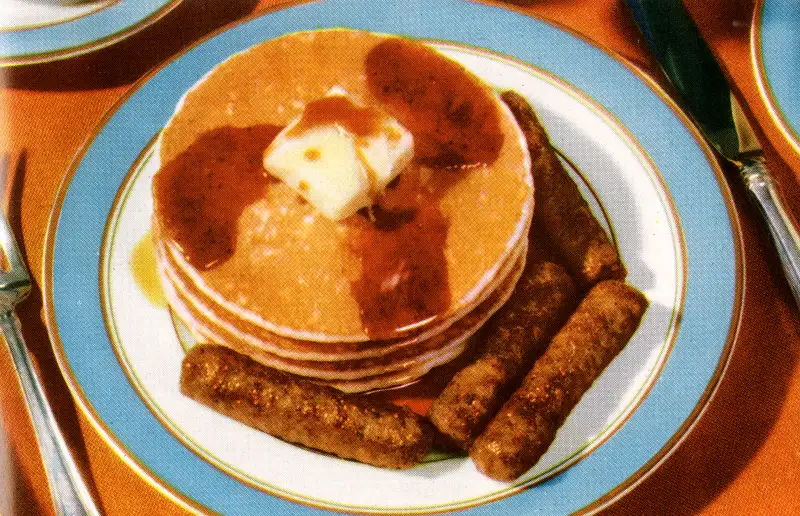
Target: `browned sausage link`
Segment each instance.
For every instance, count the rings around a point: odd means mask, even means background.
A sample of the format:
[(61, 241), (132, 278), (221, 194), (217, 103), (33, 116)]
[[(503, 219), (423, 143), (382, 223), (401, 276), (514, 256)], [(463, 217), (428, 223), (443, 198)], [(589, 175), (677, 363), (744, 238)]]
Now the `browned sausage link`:
[(434, 430), (423, 418), (405, 408), (343, 393), (330, 387), (322, 386), (264, 366), (245, 356), (221, 346), (201, 345), (194, 347), (184, 358), (181, 377), (181, 389), (184, 394), (240, 422), (285, 440), (346, 458), (381, 467), (398, 468), (410, 468), (423, 459), (430, 451)]
[(535, 188), (535, 217), (539, 226), (545, 230), (553, 245), (581, 288), (587, 289), (599, 281), (606, 279), (624, 279), (627, 273), (614, 246), (597, 220), (574, 182), (565, 171), (561, 162), (552, 150), (545, 132), (525, 98), (513, 91), (505, 91), (501, 96), (516, 118), (525, 135), (531, 156)]
[(475, 441), (469, 452), (478, 469), (494, 479), (509, 481), (517, 478), (533, 466), (550, 446), (559, 428), (581, 397), (603, 370), (622, 349), (634, 333), (648, 304), (646, 298), (636, 289), (616, 280), (600, 282), (591, 290), (524, 379), (523, 383)]
[(573, 281), (561, 266), (548, 262), (534, 262), (527, 265), (510, 299), (488, 322), (484, 331), (485, 339), (475, 361), (457, 373), (431, 405), (429, 420), (460, 449), (467, 450), (477, 436), (518, 385), (535, 360), (544, 350), (549, 340), (571, 313), (577, 301)]

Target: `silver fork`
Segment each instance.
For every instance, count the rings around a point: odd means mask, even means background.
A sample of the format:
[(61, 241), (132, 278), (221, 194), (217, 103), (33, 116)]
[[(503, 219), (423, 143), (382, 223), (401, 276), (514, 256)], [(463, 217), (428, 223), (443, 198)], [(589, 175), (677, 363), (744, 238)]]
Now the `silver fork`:
[[(52, 498), (58, 515), (73, 516), (100, 516), (99, 512), (63, 438), (43, 390), (41, 382), (34, 368), (21, 333), (19, 320), (14, 310), (15, 306), (30, 293), (32, 283), (3, 210), (0, 208), (0, 248), (5, 256), (6, 267), (0, 267), (0, 326), (7, 342), (31, 417), (48, 479)], [(9, 163), (7, 156), (0, 165), (0, 195), (4, 192)]]

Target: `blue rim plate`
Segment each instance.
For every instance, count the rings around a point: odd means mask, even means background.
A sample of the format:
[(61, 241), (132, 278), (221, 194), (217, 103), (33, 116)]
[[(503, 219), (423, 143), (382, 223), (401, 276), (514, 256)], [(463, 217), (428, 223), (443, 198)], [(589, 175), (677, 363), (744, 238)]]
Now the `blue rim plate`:
[[(629, 413), (565, 471), (467, 508), (473, 514), (505, 514), (516, 511), (562, 514), (597, 511), (629, 491), (666, 459), (697, 421), (713, 395), (728, 363), (739, 322), (743, 273), (740, 232), (729, 192), (712, 154), (687, 119), (659, 88), (616, 56), (554, 25), (506, 10), (460, 0), (390, 1), (326, 0), (260, 14), (218, 32), (142, 79), (106, 118), (65, 178), (51, 215), (44, 260), (46, 318), (56, 356), (77, 403), (111, 447), (127, 459), (135, 471), (186, 508), (229, 514), (321, 513), (320, 504), (300, 504), (231, 474), (188, 444), (148, 402), (116, 346), (113, 325), (107, 324), (105, 273), (115, 274), (106, 256), (108, 233), (148, 153), (154, 138), (169, 119), (183, 94), (220, 61), (257, 43), (292, 32), (330, 27), (347, 27), (419, 38), (458, 48), (475, 48), (478, 59), (484, 52), (535, 70), (550, 82), (577, 93), (617, 127), (611, 131), (625, 135), (647, 166), (667, 208), (680, 258), (677, 268), (679, 307), (672, 312), (669, 343), (663, 346), (657, 370)], [(612, 230), (624, 241), (626, 228), (617, 224)], [(351, 506), (322, 506), (349, 511)], [(429, 506), (429, 510), (447, 510), (451, 507)], [(464, 24), (462, 20), (477, 20), (481, 23)], [(600, 190), (616, 189), (611, 183)], [(641, 201), (634, 189), (631, 198)]]
[(797, 83), (800, 76), (800, 4), (793, 0), (760, 0), (755, 10), (753, 25), (751, 46), (758, 87), (769, 109), (770, 113), (796, 152), (800, 153), (800, 97), (797, 93)]
[(16, 65), (36, 63), (68, 58), (107, 46), (136, 32), (159, 19), (181, 2), (181, 0), (109, 0), (105, 2), (96, 2), (97, 8), (90, 6), (64, 7), (60, 9), (74, 9), (77, 14), (49, 23), (43, 22), (37, 25), (33, 24), (0, 31), (0, 65)]

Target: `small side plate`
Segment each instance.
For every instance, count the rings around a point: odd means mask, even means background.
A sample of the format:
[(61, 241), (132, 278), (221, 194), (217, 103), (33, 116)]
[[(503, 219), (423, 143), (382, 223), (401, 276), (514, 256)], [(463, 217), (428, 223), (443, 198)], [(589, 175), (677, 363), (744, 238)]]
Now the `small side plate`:
[(757, 84), (771, 115), (795, 151), (800, 155), (800, 97), (797, 92), (797, 80), (800, 75), (800, 3), (794, 0), (759, 0), (756, 6), (751, 34), (751, 49)]
[(136, 32), (157, 20), (179, 4), (182, 0), (96, 0), (85, 2), (60, 2), (56, 0), (4, 0), (0, 6), (0, 65), (7, 66), (37, 63), (67, 58), (107, 46)]

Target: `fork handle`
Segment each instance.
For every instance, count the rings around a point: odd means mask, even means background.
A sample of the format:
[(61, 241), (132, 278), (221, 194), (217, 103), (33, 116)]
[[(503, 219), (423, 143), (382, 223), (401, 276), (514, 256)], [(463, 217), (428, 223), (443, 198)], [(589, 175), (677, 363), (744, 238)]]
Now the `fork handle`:
[(59, 429), (27, 350), (20, 331), (19, 321), (14, 311), (0, 314), (0, 325), (5, 336), (22, 388), (33, 424), (49, 483), (52, 498), (57, 514), (67, 516), (101, 516), (79, 471)]
[(797, 226), (786, 208), (776, 182), (769, 173), (761, 158), (743, 164), (740, 171), (745, 184), (749, 191), (753, 200), (763, 215), (778, 252), (786, 277), (799, 309), (800, 307), (800, 233)]

